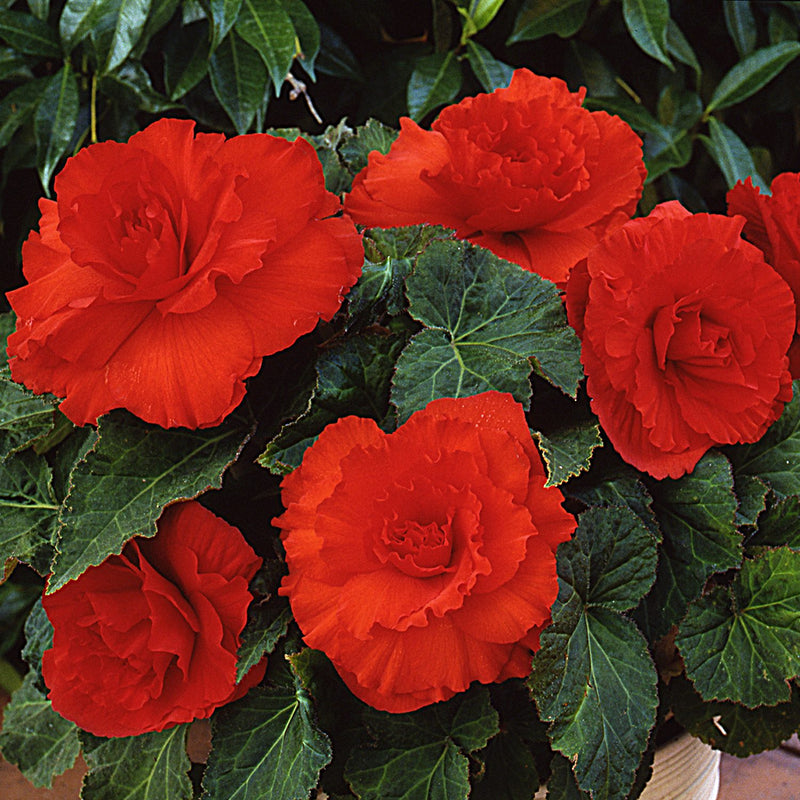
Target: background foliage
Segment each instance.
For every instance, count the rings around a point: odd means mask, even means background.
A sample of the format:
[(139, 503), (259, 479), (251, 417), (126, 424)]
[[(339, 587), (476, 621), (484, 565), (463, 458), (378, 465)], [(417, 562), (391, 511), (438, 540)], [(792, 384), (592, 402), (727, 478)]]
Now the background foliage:
[[(369, 233), (364, 274), (335, 320), (264, 363), (241, 408), (218, 429), (164, 433), (120, 411), (104, 417), (97, 430), (72, 428), (48, 397), (34, 397), (0, 371), (0, 555), (10, 576), (0, 585), (0, 686), (14, 693), (0, 745), (34, 783), (45, 786), (83, 750), (89, 769), (84, 798), (151, 797), (149, 786), (174, 798), (304, 798), (319, 784), (331, 797), (527, 800), (548, 775), (554, 797), (635, 797), (646, 779), (656, 735), (669, 709), (694, 734), (740, 756), (773, 745), (800, 726), (800, 473), (800, 397), (759, 443), (709, 452), (690, 475), (675, 481), (652, 482), (619, 461), (603, 440), (580, 387), (579, 347), (551, 284), (434, 228)], [(22, 283), (19, 248), (38, 217), (36, 204), (67, 157), (93, 140), (123, 140), (161, 115), (196, 118), (199, 128), (233, 134), (269, 130), (308, 137), (317, 148), (330, 190), (344, 192), (372, 149), (388, 150), (401, 114), (427, 125), (444, 104), (504, 85), (518, 65), (588, 88), (586, 106), (619, 114), (643, 137), (648, 179), (639, 212), (676, 197), (690, 210), (725, 212), (725, 191), (745, 175), (764, 188), (778, 172), (800, 170), (800, 3), (706, 0), (335, 0), (0, 0), (0, 143), (2, 200), (0, 262), (3, 291)], [(476, 688), (445, 703), (402, 716), (374, 712), (350, 696), (322, 654), (303, 648), (286, 602), (275, 594), (283, 568), (279, 544), (265, 522), (280, 511), (278, 483), (327, 423), (350, 412), (373, 417), (388, 431), (433, 397), (471, 393), (500, 388), (536, 410), (533, 425), (553, 483), (561, 486), (580, 522), (576, 536), (559, 554), (560, 593), (530, 681)], [(202, 502), (238, 526), (265, 559), (241, 652), (243, 666), (271, 653), (267, 683), (213, 716), (214, 750), (206, 768), (190, 764), (183, 745), (188, 726), (126, 739), (102, 740), (80, 731), (51, 711), (38, 668), (51, 631), (37, 599), (48, 571), (57, 586), (119, 549), (131, 535), (151, 535), (164, 504), (202, 492)], [(480, 319), (449, 324), (449, 302), (480, 310)]]

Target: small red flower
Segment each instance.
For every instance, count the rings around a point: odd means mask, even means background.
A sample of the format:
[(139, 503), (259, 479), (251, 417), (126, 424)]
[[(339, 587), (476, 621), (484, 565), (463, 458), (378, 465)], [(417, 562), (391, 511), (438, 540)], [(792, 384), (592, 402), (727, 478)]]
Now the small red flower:
[(582, 108), (585, 89), (572, 94), (562, 80), (538, 76), (525, 69), (518, 69), (508, 88), (466, 99), (443, 110), (428, 132), (407, 118), (401, 119), (401, 132), (388, 154), (370, 153), (368, 166), (357, 176), (344, 205), (357, 224), (387, 227), (429, 223), (454, 227), (458, 236), (490, 249), (498, 255), (560, 284), (565, 281), (569, 270), (606, 233), (630, 218), (641, 194), (645, 173), (639, 137), (620, 118)]
[(771, 186), (771, 195), (761, 195), (749, 177), (729, 191), (727, 197), (729, 215), (742, 215), (747, 220), (743, 232), (746, 238), (762, 250), (766, 260), (786, 281), (792, 289), (798, 313), (794, 337), (789, 352), (791, 374), (795, 378), (800, 378), (800, 173), (782, 173), (774, 179)]
[(289, 569), (280, 591), (288, 596), (307, 645), (325, 651), (353, 693), (376, 708), (401, 713), (453, 696), (475, 681), (486, 683), (527, 676), (541, 629), (550, 621), (550, 607), (557, 595), (555, 550), (575, 530), (575, 520), (561, 508), (562, 496), (557, 488), (544, 488), (546, 475), (520, 405), (508, 394), (489, 392), (468, 398), (434, 400), (392, 434), (384, 434), (373, 421), (349, 416), (329, 426), (306, 452), (301, 466), (282, 481), (286, 512), (274, 521), (281, 528)]
[(193, 500), (173, 505), (163, 511), (155, 538), (130, 539), (121, 555), (113, 555), (55, 592), (43, 596), (43, 604), (54, 629), (53, 646), (42, 655), (43, 675), (54, 710), (94, 735), (113, 737), (134, 735), (209, 716), (218, 707), (242, 696), (264, 676), (266, 660), (253, 667), (239, 684), (235, 684), (237, 652), (251, 597), (247, 586), (262, 562), (238, 531)]
[(706, 214), (691, 214), (675, 201), (658, 206), (648, 217), (630, 221), (590, 252), (572, 271), (566, 293), (568, 318), (582, 339), (582, 355), (592, 407), (614, 447), (627, 462), (657, 478), (678, 477), (692, 470), (704, 453), (714, 445), (756, 441), (778, 417), (792, 393), (786, 353), (796, 324), (792, 293), (785, 281), (765, 262), (760, 251), (740, 238), (744, 219)]
[(216, 425), (243, 400), (245, 379), (258, 371), (263, 357), (286, 348), (338, 310), (344, 293), (357, 281), (364, 257), (360, 239), (350, 219), (332, 216), (341, 209), (337, 198), (325, 190), (322, 170), (313, 148), (301, 139), (291, 142), (261, 133), (227, 139), (218, 134), (193, 134), (193, 122), (163, 119), (135, 135), (126, 143), (106, 142), (90, 146), (69, 160), (55, 181), (57, 201), (41, 200), (40, 232), (33, 232), (23, 247), (23, 265), (28, 284), (7, 296), (19, 319), (8, 345), (12, 377), (37, 393), (50, 392), (65, 399), (60, 408), (76, 424), (95, 422), (98, 416), (118, 406), (162, 427), (202, 427)]

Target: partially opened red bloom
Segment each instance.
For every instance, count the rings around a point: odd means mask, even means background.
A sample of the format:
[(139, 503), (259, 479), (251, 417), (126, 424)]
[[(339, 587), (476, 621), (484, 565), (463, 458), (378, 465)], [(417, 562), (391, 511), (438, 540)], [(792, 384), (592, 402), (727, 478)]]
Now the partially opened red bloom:
[(729, 215), (743, 215), (747, 220), (744, 227), (744, 236), (762, 250), (768, 263), (786, 280), (792, 290), (798, 312), (794, 338), (789, 351), (790, 370), (794, 378), (800, 378), (800, 173), (782, 173), (774, 179), (771, 186), (772, 195), (762, 195), (749, 177), (729, 191), (727, 197)]
[(504, 258), (561, 284), (570, 269), (608, 231), (630, 218), (641, 194), (645, 173), (639, 137), (620, 118), (582, 108), (585, 89), (572, 93), (561, 79), (537, 76), (524, 68), (516, 71), (508, 88), (466, 99), (443, 110), (428, 132), (406, 117), (401, 120), (401, 132), (388, 154), (370, 153), (368, 166), (358, 175), (345, 202), (346, 211), (361, 225), (388, 227), (429, 223), (453, 227), (459, 236), (487, 248)]
[(194, 122), (161, 119), (124, 143), (106, 142), (90, 146), (71, 158), (55, 180), (56, 201), (41, 199), (40, 233), (33, 232), (23, 247), (23, 269), (29, 284), (7, 295), (19, 321), (8, 347), (12, 377), (38, 393), (47, 392), (66, 398), (60, 408), (74, 423), (83, 424), (116, 407), (126, 408), (144, 420), (164, 426), (215, 426), (243, 399), (244, 379), (257, 373), (263, 357), (282, 350), (336, 312), (344, 294), (358, 279), (364, 257), (360, 239), (350, 219), (332, 216), (341, 209), (336, 197), (324, 189), (322, 168), (311, 145), (301, 139), (291, 142), (261, 133), (227, 139), (219, 134), (193, 134)]
[(490, 392), (468, 398), (434, 400), (392, 434), (384, 434), (372, 420), (349, 416), (327, 427), (304, 457), (302, 465), (283, 480), (283, 498), (287, 511), (274, 522), (282, 528), (289, 570), (280, 591), (288, 597), (307, 644), (326, 653), (354, 694), (375, 708), (403, 713), (451, 697), (476, 681), (487, 683), (528, 675), (541, 628), (549, 622), (549, 610), (557, 594), (555, 553), (558, 544), (571, 536), (576, 521), (560, 507), (563, 497), (557, 488), (544, 488), (545, 473), (520, 405), (508, 394)]
[(169, 506), (160, 517), (156, 537), (130, 540), (121, 554), (112, 556), (42, 600), (54, 630), (53, 645), (42, 658), (43, 675), (54, 710), (97, 736), (130, 736), (209, 716), (214, 709), (243, 695), (264, 676), (265, 660), (252, 668), (237, 686), (236, 667), (239, 639), (252, 597), (247, 586), (262, 562), (239, 532), (195, 501)]
[(714, 445), (757, 441), (777, 418), (792, 395), (787, 353), (795, 326), (795, 310), (790, 287), (764, 260), (760, 251), (739, 237), (745, 220), (710, 214), (691, 214), (675, 201), (658, 206), (647, 218), (632, 220), (610, 236), (574, 268), (566, 288), (568, 318), (582, 338), (582, 355), (592, 407), (614, 447), (627, 462), (657, 478), (676, 478), (692, 470), (704, 453)]

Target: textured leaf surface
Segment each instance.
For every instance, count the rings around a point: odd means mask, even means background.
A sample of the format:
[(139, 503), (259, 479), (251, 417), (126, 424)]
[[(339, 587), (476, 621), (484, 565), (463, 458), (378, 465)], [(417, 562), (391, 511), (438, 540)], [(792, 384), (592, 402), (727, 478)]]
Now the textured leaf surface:
[(99, 419), (99, 443), (72, 471), (70, 490), (60, 517), (60, 538), (48, 589), (52, 591), (81, 574), (88, 566), (98, 564), (114, 553), (119, 553), (127, 540), (136, 535), (153, 536), (156, 530), (156, 521), (165, 505), (180, 499), (191, 499), (211, 487), (220, 485), (222, 473), (235, 459), (248, 433), (234, 416), (217, 428), (192, 431), (181, 429), (166, 430), (142, 422), (125, 412), (113, 412)]
[(623, 0), (623, 12), (625, 23), (632, 37), (644, 52), (671, 68), (672, 64), (666, 52), (666, 38), (670, 15), (669, 0)]
[(282, 85), (290, 69), (295, 53), (295, 31), (290, 17), (279, 0), (244, 0), (239, 16), (235, 24), (235, 30), (262, 58), (274, 85), (276, 94), (280, 93)]
[(36, 685), (37, 674), (31, 670), (26, 676), (22, 686), (13, 695), (4, 712), (3, 729), (0, 733), (0, 748), (5, 759), (18, 766), (23, 773), (36, 787), (51, 786), (53, 778), (73, 766), (80, 749), (78, 730), (74, 723), (64, 719), (52, 709), (50, 702)]
[(122, 64), (128, 57), (138, 42), (144, 30), (151, 8), (152, 0), (120, 0), (114, 7), (111, 22), (113, 31), (104, 65), (101, 69), (102, 73), (111, 72)]
[(705, 700), (730, 700), (752, 708), (789, 701), (791, 693), (787, 681), (800, 675), (800, 552), (785, 548), (762, 551), (755, 558), (746, 560), (731, 587), (718, 587), (690, 605), (688, 614), (681, 624), (676, 643), (684, 659), (687, 675)]
[(646, 615), (648, 636), (652, 641), (663, 635), (684, 616), (689, 602), (699, 596), (707, 579), (715, 573), (738, 567), (742, 558), (742, 537), (735, 525), (737, 506), (730, 466), (726, 458), (719, 452), (711, 451), (704, 456), (691, 473), (679, 479), (652, 482), (653, 508), (664, 536), (659, 555), (659, 567), (655, 585), (645, 600), (643, 611)]
[(768, 508), (758, 517), (758, 528), (754, 535), (747, 540), (748, 547), (760, 546), (777, 547), (786, 546), (796, 550), (800, 550), (800, 496), (794, 495), (783, 499)]
[(592, 0), (525, 0), (516, 19), (513, 31), (506, 44), (537, 39), (554, 32), (563, 38), (571, 36), (583, 25)]
[(103, 0), (67, 0), (62, 11), (59, 21), (59, 34), (66, 53), (70, 53), (74, 47), (83, 40), (100, 20), (107, 9), (108, 3)]
[(546, 436), (539, 432), (533, 432), (548, 470), (548, 478), (545, 486), (557, 486), (588, 469), (594, 450), (602, 445), (599, 424), (586, 423), (554, 431)]
[(767, 481), (773, 490), (781, 496), (797, 494), (800, 486), (800, 381), (793, 381), (793, 399), (785, 408), (780, 418), (771, 426), (760, 440), (753, 444), (732, 446), (724, 450), (732, 462), (737, 479), (740, 475), (755, 476)]
[(61, 54), (61, 49), (50, 27), (43, 21), (31, 15), (12, 10), (0, 9), (0, 37), (9, 43), (19, 53), (48, 58), (59, 58)]
[(208, 0), (209, 18), (212, 24), (212, 36), (210, 49), (213, 52), (226, 36), (235, 23), (242, 7), (243, 0)]
[(0, 512), (2, 519), (0, 530), (0, 564), (10, 557), (16, 557), (46, 574), (57, 526), (58, 504), (53, 492), (51, 470), (44, 458), (29, 449), (10, 457), (0, 464)]
[(105, 739), (81, 732), (85, 758), (90, 771), (85, 779), (81, 795), (82, 800), (152, 800), (190, 800), (192, 796), (192, 785), (187, 773), (191, 767), (185, 744), (187, 725), (178, 725), (157, 733), (146, 733), (135, 736)]
[(655, 540), (636, 516), (626, 508), (598, 508), (582, 513), (574, 538), (558, 548), (559, 596), (553, 607), (553, 624), (541, 634), (541, 648), (534, 658), (530, 684), (542, 719), (551, 723), (549, 733), (553, 748), (571, 760), (578, 785), (585, 790), (592, 789), (594, 798), (624, 800), (630, 789), (656, 719), (656, 672), (644, 638), (632, 621), (616, 612), (633, 607), (649, 587), (655, 568)]
[(568, 326), (556, 287), (552, 283), (499, 258), (490, 252), (462, 242), (440, 240), (431, 244), (419, 258), (406, 286), (411, 315), (427, 327), (412, 339), (398, 360), (392, 396), (402, 421), (434, 398), (467, 396), (492, 389), (509, 392), (527, 408), (531, 394), (529, 379), (532, 360), (547, 380), (574, 397), (583, 374), (579, 359), (580, 345), (572, 329)]
[(37, 163), (42, 186), (49, 190), (50, 179), (58, 163), (66, 153), (72, 138), (77, 120), (79, 101), (77, 79), (69, 64), (66, 64), (51, 78), (43, 93), (34, 117), (34, 129), (37, 151)]
[(768, 193), (768, 188), (756, 169), (754, 161), (746, 145), (735, 132), (712, 116), (709, 121), (710, 139), (704, 138), (703, 140), (708, 150), (722, 171), (729, 189), (748, 177), (752, 178), (752, 183), (763, 193)]
[(10, 141), (16, 130), (32, 117), (41, 100), (49, 80), (45, 78), (37, 78), (29, 81), (11, 90), (0, 102), (0, 147), (5, 147)]
[(468, 61), (473, 71), (486, 92), (492, 92), (496, 89), (508, 87), (515, 68), (495, 58), (488, 50), (469, 38), (466, 44)]
[(0, 459), (5, 459), (9, 454), (26, 447), (39, 437), (48, 433), (53, 428), (55, 401), (33, 394), (20, 385), (0, 376)]
[(413, 71), (407, 87), (407, 99), (409, 114), (414, 121), (419, 121), (431, 111), (450, 102), (459, 91), (462, 79), (461, 68), (453, 50), (446, 53), (435, 53), (420, 59)]
[(316, 783), (320, 771), (332, 759), (329, 738), (315, 725), (308, 696), (303, 689), (282, 689), (253, 689), (244, 698), (218, 711), (212, 723), (212, 750), (203, 782), (208, 800), (294, 800), (307, 797)]
[(469, 793), (469, 763), (466, 754), (486, 746), (488, 741), (498, 730), (498, 718), (489, 701), (488, 690), (481, 688), (457, 696), (450, 700), (411, 713), (394, 715), (369, 710), (365, 715), (367, 725), (378, 739), (375, 748), (356, 749), (348, 761), (345, 777), (361, 800), (465, 800)]
[(266, 655), (273, 651), (279, 639), (285, 635), (292, 618), (291, 608), (285, 598), (275, 596), (261, 603), (255, 604), (248, 610), (248, 622), (242, 632), (237, 664), (237, 681), (241, 680), (244, 675)]

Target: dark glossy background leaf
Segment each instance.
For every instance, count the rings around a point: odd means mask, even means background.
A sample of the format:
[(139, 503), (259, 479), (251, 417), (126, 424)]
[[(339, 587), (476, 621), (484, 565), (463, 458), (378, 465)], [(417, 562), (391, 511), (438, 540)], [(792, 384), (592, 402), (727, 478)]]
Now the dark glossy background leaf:
[(51, 78), (43, 93), (34, 117), (34, 127), (37, 150), (37, 160), (41, 184), (47, 192), (53, 174), (58, 164), (67, 153), (74, 134), (78, 116), (79, 99), (77, 78), (68, 62)]
[(436, 53), (423, 57), (418, 61), (409, 81), (407, 92), (407, 101), (410, 117), (418, 122), (433, 110), (450, 102), (456, 95), (461, 87), (462, 79), (461, 67), (452, 50), (445, 53)]

